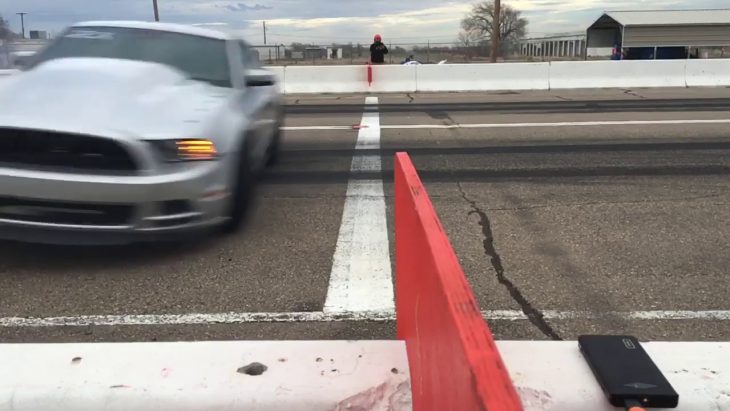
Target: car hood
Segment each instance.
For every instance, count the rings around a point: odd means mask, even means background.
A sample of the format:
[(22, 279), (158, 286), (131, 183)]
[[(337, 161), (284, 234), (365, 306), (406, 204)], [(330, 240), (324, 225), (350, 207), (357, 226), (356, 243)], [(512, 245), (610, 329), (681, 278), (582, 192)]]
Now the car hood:
[(201, 130), (228, 102), (232, 91), (188, 79), (184, 74), (160, 64), (111, 59), (72, 58), (49, 61), (26, 72), (4, 78), (0, 83), (0, 126), (45, 129), (100, 135), (117, 135), (148, 139), (180, 137)]

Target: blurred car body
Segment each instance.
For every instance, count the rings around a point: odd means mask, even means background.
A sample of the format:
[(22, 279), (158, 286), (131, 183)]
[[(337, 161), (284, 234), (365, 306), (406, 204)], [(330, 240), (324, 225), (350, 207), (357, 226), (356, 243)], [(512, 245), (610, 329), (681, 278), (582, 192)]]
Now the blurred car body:
[(181, 234), (219, 225), (231, 232), (241, 226), (255, 174), (276, 158), (282, 113), (280, 96), (274, 75), (259, 66), (246, 42), (216, 31), (172, 24), (133, 22), (90, 22), (73, 25), (29, 61), (24, 72), (0, 80), (0, 239), (50, 243), (95, 244), (121, 243), (164, 238), (180, 238)]

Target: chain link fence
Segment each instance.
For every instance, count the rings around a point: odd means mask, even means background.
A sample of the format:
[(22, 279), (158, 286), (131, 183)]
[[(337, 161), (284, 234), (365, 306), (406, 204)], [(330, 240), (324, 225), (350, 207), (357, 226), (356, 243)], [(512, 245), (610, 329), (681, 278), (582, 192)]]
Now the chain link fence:
[[(369, 44), (334, 44), (328, 45), (306, 44), (297, 44), (287, 45), (254, 46), (262, 63), (268, 65), (353, 65), (366, 64), (370, 59)], [(511, 44), (503, 44), (500, 61), (521, 62), (571, 61), (590, 60), (603, 60), (611, 58), (611, 48), (596, 54), (594, 49), (589, 49), (586, 57), (585, 41), (584, 37), (527, 39)], [(426, 43), (386, 43), (389, 51), (385, 58), (386, 64), (401, 64), (410, 59), (423, 64), (434, 64), (443, 61), (450, 63), (484, 63), (490, 61), (490, 45), (483, 43), (476, 45), (462, 45), (451, 43)], [(686, 58), (712, 59), (719, 58), (730, 58), (730, 46), (728, 47), (684, 47), (681, 54)], [(654, 57), (645, 53), (631, 58), (640, 59), (653, 59)], [(659, 52), (659, 59), (664, 56)]]
[[(263, 64), (272, 65), (354, 65), (367, 63), (370, 57), (369, 44), (333, 44), (329, 45), (313, 44), (297, 44), (287, 45), (261, 45), (253, 46)], [(460, 45), (452, 43), (423, 42), (425, 43), (385, 43), (390, 52), (386, 55), (386, 64), (401, 64), (410, 59), (423, 64), (430, 64), (445, 61), (451, 63), (466, 63), (485, 62), (489, 61), (490, 51), (488, 44), (468, 45)], [(517, 46), (504, 45), (506, 59), (520, 59)]]

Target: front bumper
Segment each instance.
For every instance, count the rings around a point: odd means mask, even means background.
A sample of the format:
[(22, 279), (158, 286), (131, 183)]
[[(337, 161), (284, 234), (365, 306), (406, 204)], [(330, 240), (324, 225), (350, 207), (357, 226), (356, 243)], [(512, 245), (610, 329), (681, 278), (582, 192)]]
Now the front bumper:
[(0, 240), (14, 241), (41, 244), (85, 246), (98, 246), (121, 245), (142, 242), (185, 241), (200, 238), (201, 234), (212, 233), (218, 225), (226, 220), (221, 218), (198, 224), (190, 224), (163, 229), (151, 230), (117, 229), (100, 229), (57, 227), (23, 226), (0, 221)]
[[(8, 168), (0, 168), (0, 239), (57, 244), (119, 244), (140, 241), (181, 238), (186, 233), (196, 233), (224, 222), (229, 199), (227, 163), (222, 159), (217, 161), (185, 164), (163, 173), (127, 176), (106, 176), (64, 173)], [(124, 209), (123, 215), (105, 216), (105, 210), (111, 207)]]

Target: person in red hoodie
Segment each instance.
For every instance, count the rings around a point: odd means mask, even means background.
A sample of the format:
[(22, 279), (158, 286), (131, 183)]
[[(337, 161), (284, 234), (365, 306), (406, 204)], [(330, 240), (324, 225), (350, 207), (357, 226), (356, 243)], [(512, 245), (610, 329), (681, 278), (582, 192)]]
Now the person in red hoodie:
[(385, 61), (385, 55), (388, 54), (388, 50), (384, 43), (382, 42), (382, 38), (380, 34), (376, 34), (374, 38), (374, 42), (370, 47), (371, 63), (376, 64), (383, 64)]

